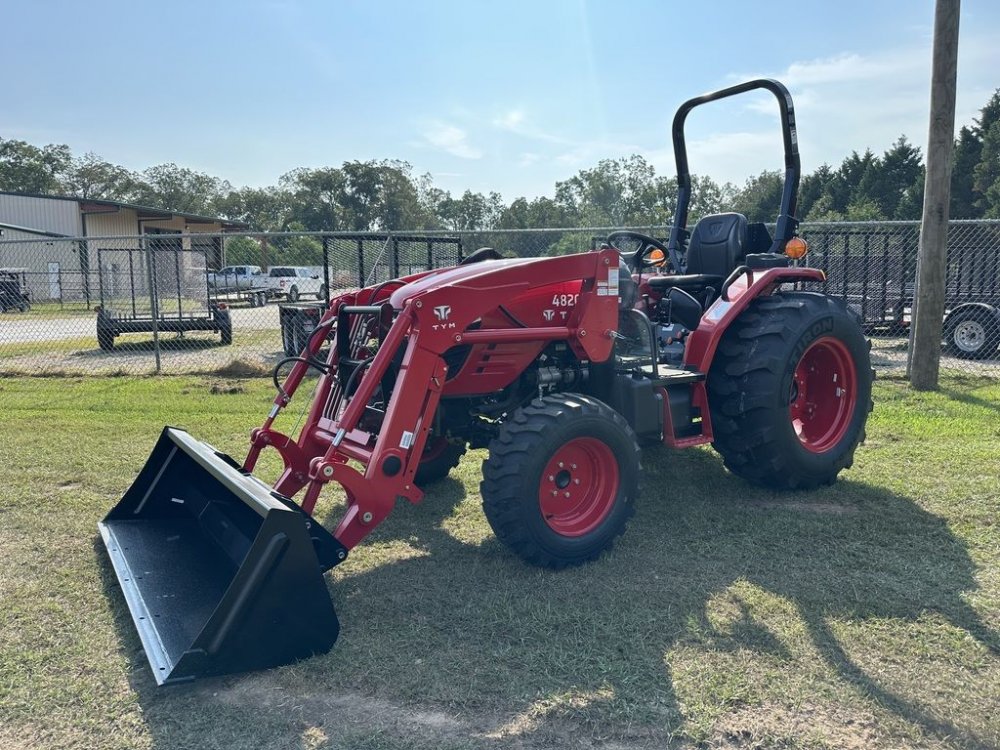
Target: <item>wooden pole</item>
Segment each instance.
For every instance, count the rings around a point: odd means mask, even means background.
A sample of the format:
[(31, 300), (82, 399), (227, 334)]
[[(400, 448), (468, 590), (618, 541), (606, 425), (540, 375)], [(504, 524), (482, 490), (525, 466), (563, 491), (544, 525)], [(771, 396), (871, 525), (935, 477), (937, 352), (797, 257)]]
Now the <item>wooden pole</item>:
[(959, 34), (960, 0), (936, 0), (934, 29), (929, 131), (927, 151), (925, 189), (919, 246), (911, 344), (908, 365), (911, 385), (918, 390), (936, 389), (938, 385), (945, 304), (945, 288), (950, 190), (953, 154), (958, 42)]

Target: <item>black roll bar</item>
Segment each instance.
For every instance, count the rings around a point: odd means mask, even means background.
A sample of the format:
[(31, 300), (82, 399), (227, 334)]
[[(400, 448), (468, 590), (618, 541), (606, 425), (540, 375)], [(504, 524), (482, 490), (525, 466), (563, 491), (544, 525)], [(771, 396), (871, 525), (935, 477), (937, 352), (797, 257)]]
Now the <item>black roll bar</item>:
[(794, 216), (796, 209), (798, 187), (801, 173), (793, 101), (787, 88), (781, 83), (772, 79), (756, 79), (690, 99), (679, 107), (673, 119), (672, 136), (677, 172), (678, 192), (677, 207), (670, 230), (667, 246), (673, 256), (679, 254), (688, 235), (686, 228), (691, 192), (691, 179), (688, 163), (684, 130), (684, 126), (688, 113), (696, 107), (710, 102), (759, 89), (770, 91), (776, 98), (780, 109), (785, 168), (783, 187), (772, 252), (783, 252), (785, 243), (794, 236), (799, 222)]

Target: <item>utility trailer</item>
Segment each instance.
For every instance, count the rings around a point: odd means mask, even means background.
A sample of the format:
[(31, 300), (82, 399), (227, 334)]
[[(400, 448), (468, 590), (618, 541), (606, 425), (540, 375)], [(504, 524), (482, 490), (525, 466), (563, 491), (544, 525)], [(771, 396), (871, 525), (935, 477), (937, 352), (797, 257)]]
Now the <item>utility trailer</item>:
[(328, 305), (326, 301), (314, 301), (279, 304), (279, 316), (282, 340), (282, 347), (286, 357), (294, 357), (303, 351), (313, 331), (317, 328)]
[(144, 249), (98, 248), (99, 284), (100, 303), (96, 308), (96, 336), (99, 347), (105, 351), (113, 351), (116, 338), (125, 334), (211, 332), (220, 334), (220, 344), (229, 345), (233, 339), (232, 319), (227, 305), (211, 297), (202, 254), (196, 250), (185, 250), (177, 245)]
[[(918, 234), (915, 227), (895, 225), (851, 226), (827, 227), (803, 232), (813, 247), (806, 263), (824, 271), (828, 278), (823, 284), (824, 292), (844, 300), (860, 316), (867, 333), (878, 336), (906, 336), (909, 331), (914, 297), (918, 247)], [(968, 359), (982, 359), (996, 356), (1000, 343), (1000, 227), (952, 224), (949, 240), (945, 290), (945, 315), (943, 323), (943, 344), (947, 354)]]

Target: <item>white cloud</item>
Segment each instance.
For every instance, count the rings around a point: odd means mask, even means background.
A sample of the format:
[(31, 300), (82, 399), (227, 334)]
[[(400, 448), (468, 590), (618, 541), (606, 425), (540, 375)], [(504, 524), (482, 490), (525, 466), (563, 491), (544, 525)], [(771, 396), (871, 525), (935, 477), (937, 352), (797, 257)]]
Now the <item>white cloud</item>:
[(518, 165), (522, 167), (530, 166), (539, 162), (543, 158), (540, 154), (532, 152), (523, 152), (518, 158)]
[(504, 113), (493, 120), (494, 126), (504, 130), (516, 132), (524, 122), (525, 118), (525, 113), (519, 109), (513, 109)]
[(457, 157), (465, 159), (479, 159), (483, 157), (483, 152), (469, 143), (466, 131), (454, 125), (442, 122), (433, 122), (423, 131), (423, 137), (427, 144), (433, 147)]

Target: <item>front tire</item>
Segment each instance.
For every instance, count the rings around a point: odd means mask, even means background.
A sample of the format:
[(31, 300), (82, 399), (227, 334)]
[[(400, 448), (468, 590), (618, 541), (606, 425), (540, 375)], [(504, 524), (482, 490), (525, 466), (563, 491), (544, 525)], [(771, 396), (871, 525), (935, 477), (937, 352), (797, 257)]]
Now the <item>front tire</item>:
[(579, 394), (554, 394), (536, 400), (512, 413), (490, 445), (480, 487), (485, 515), (498, 539), (531, 565), (557, 569), (593, 560), (611, 547), (616, 537), (621, 534), (634, 510), (634, 501), (638, 491), (639, 451), (633, 431), (620, 415), (601, 401)]
[(414, 477), (415, 484), (422, 488), (447, 477), (451, 469), (455, 468), (466, 451), (466, 446), (464, 442), (456, 443), (443, 436), (430, 436), (428, 440)]
[(851, 467), (856, 446), (864, 440), (866, 420), (872, 408), (871, 389), (874, 375), (870, 362), (869, 345), (855, 317), (839, 300), (814, 292), (779, 293), (754, 300), (724, 334), (709, 372), (707, 384), (715, 447), (729, 471), (753, 483), (777, 489), (810, 488), (833, 482), (841, 470)]

